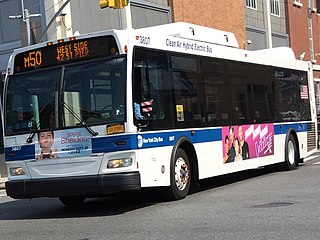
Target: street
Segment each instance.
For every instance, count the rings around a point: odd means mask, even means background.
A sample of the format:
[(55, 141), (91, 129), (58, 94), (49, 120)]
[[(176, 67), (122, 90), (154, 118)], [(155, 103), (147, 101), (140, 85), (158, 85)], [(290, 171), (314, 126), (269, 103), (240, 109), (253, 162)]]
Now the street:
[(319, 204), (320, 194), (319, 190), (320, 180), (320, 153), (317, 153), (296, 170), (289, 172), (268, 172), (263, 169), (254, 170), (210, 179), (201, 182), (202, 191), (190, 195), (184, 200), (173, 202), (162, 201), (157, 196), (157, 191), (142, 191), (134, 194), (87, 200), (81, 208), (75, 209), (66, 208), (56, 199), (13, 200), (5, 196), (3, 189), (0, 194), (0, 229), (1, 239), (69, 239), (81, 240), (88, 239), (92, 240), (101, 239), (243, 239), (286, 239), (295, 240), (320, 239), (319, 221), (320, 217)]

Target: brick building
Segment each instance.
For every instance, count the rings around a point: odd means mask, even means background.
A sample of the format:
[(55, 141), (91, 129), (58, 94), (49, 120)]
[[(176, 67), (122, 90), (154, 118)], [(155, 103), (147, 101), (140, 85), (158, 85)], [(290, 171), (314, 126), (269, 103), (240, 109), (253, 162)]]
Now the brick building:
[(286, 0), (286, 5), (288, 17), (287, 26), (290, 37), (290, 46), (294, 51), (297, 58), (299, 58), (300, 55), (303, 60), (311, 61), (314, 63), (320, 62), (319, 45), (319, 16), (317, 13), (316, 0)]
[(233, 32), (238, 40), (240, 46), (246, 39), (245, 25), (244, 4), (244, 0), (220, 1), (204, 0), (200, 1), (194, 0), (169, 0), (169, 4), (172, 10), (172, 16), (173, 22), (189, 22), (195, 24), (201, 25), (226, 31)]

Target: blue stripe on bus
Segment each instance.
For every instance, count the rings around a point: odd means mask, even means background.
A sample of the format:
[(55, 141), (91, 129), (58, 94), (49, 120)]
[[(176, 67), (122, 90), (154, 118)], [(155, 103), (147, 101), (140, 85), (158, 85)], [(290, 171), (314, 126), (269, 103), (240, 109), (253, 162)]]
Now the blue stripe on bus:
[(184, 136), (191, 140), (192, 143), (197, 143), (217, 141), (222, 140), (222, 135), (220, 128), (218, 129), (187, 131), (164, 132), (152, 133), (145, 133), (110, 137), (92, 138), (92, 152), (97, 153), (119, 151), (137, 149), (138, 143), (138, 138), (141, 138), (142, 144), (140, 148), (148, 148), (168, 146), (173, 146), (176, 140), (181, 137)]
[(136, 148), (136, 143), (134, 135), (130, 134), (131, 135), (119, 135), (104, 137), (96, 138), (92, 138), (92, 153), (99, 153), (108, 152), (121, 151), (128, 150)]
[(297, 132), (307, 132), (308, 126), (311, 123), (292, 123), (288, 124), (283, 123), (279, 124), (274, 124), (274, 133), (275, 135), (282, 134), (286, 134), (289, 129), (293, 129)]
[[(139, 148), (149, 148), (167, 146), (173, 146), (178, 138), (183, 137), (187, 137), (193, 144), (200, 143), (218, 141), (222, 140), (222, 134), (221, 127), (217, 129), (192, 130), (184, 131), (178, 131), (153, 133), (139, 134), (137, 136), (137, 144)], [(140, 143), (138, 139), (138, 138), (140, 138)]]
[[(109, 136), (104, 137), (92, 138), (92, 153), (106, 153), (118, 151), (152, 148), (156, 147), (173, 146), (178, 138), (185, 136), (194, 144), (199, 143), (222, 141), (222, 130), (220, 127), (215, 129), (209, 129), (191, 130), (164, 132), (128, 134)], [(35, 146), (33, 145), (25, 145), (17, 147), (5, 147), (5, 157), (6, 161), (35, 159)], [(308, 126), (311, 123), (292, 123), (288, 124), (283, 123), (279, 124), (274, 124), (274, 135), (286, 134), (289, 129), (293, 129), (297, 132), (307, 132)]]

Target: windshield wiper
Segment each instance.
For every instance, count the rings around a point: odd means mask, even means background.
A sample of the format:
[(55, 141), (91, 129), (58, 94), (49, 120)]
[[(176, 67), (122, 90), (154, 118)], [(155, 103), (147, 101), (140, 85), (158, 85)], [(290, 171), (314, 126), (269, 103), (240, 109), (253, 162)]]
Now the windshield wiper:
[(98, 132), (93, 131), (87, 124), (87, 123), (80, 118), (64, 101), (63, 104), (63, 105), (65, 109), (67, 109), (70, 114), (78, 121), (79, 121), (80, 124), (93, 136), (97, 136), (98, 134)]
[(28, 137), (26, 140), (27, 143), (32, 143), (33, 142), (33, 138), (38, 130), (41, 130), (39, 129), (40, 125), (39, 123), (38, 123), (33, 131)]
[[(40, 113), (41, 113), (51, 105), (52, 105), (52, 103), (49, 98), (45, 97), (41, 95), (37, 95), (36, 92), (33, 91), (29, 89), (25, 89), (25, 92), (30, 93), (32, 97), (33, 94), (36, 98), (41, 97), (43, 97), (44, 100), (45, 98), (46, 104), (41, 108)], [(36, 126), (32, 133), (29, 135), (26, 141), (27, 143), (31, 143), (33, 142), (33, 138), (37, 131), (40, 130), (40, 120), (39, 118), (38, 123), (36, 119), (32, 120), (34, 121)], [(35, 104), (38, 105), (38, 104), (39, 103)], [(35, 116), (33, 117), (37, 118)], [(40, 115), (39, 112), (38, 114)], [(37, 114), (33, 114), (35, 115)]]
[[(34, 130), (33, 131), (28, 137), (26, 141), (27, 143), (31, 143), (33, 142), (33, 138), (37, 131), (40, 130), (40, 119), (38, 123), (36, 120), (34, 120), (35, 124), (36, 125)], [(44, 107), (43, 107), (41, 111), (44, 109), (45, 109), (52, 103), (48, 102), (47, 102)]]

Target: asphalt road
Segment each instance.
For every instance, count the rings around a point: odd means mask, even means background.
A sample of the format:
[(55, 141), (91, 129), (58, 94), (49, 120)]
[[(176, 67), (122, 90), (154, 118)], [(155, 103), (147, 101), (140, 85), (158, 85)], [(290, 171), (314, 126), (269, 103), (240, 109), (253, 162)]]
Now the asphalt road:
[(244, 172), (202, 181), (201, 185), (202, 191), (190, 195), (184, 200), (173, 202), (162, 201), (157, 191), (144, 191), (134, 194), (98, 199), (89, 199), (81, 208), (75, 209), (66, 208), (56, 199), (13, 200), (0, 193), (0, 239), (6, 240), (23, 239), (58, 239), (79, 240), (114, 239), (118, 240), (126, 239), (247, 239), (263, 240), (268, 239), (301, 240), (320, 239), (320, 201), (320, 157), (318, 152), (315, 157), (305, 163), (296, 170), (288, 172), (267, 172), (262, 169)]

